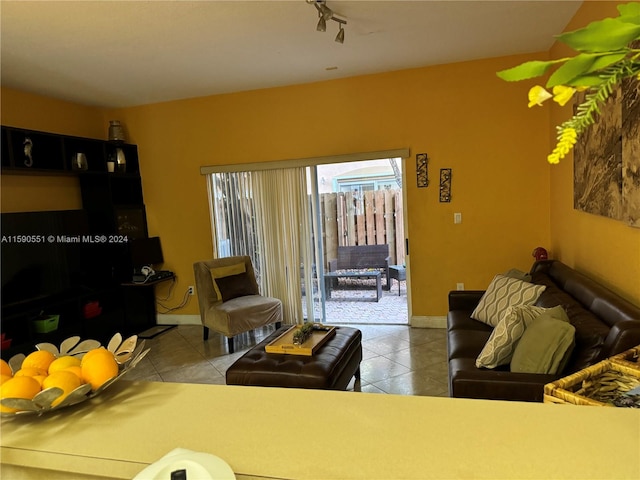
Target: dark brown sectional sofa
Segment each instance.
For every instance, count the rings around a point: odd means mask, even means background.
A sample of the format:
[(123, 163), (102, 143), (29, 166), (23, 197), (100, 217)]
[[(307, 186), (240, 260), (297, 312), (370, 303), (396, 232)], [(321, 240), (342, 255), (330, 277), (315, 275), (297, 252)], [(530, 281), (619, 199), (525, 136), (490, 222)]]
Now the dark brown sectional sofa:
[(571, 323), (575, 328), (575, 347), (564, 370), (556, 375), (511, 372), (508, 364), (494, 369), (477, 368), (475, 362), (492, 332), (492, 327), (470, 318), (471, 314), (483, 295), (484, 291), (453, 291), (449, 293), (448, 332), (449, 392), (451, 397), (524, 401), (542, 401), (545, 384), (584, 368), (608, 357), (640, 344), (640, 309), (611, 291), (582, 274), (556, 260), (545, 260), (534, 263), (531, 272), (531, 283), (547, 286), (534, 305), (548, 308), (560, 305), (565, 309)]

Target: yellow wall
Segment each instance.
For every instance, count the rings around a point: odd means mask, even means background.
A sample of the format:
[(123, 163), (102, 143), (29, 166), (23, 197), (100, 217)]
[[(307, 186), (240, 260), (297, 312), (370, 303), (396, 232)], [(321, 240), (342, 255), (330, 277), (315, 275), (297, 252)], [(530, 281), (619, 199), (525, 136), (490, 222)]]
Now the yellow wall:
[[(573, 209), (573, 157), (569, 156), (551, 170), (551, 247), (554, 257), (599, 281), (636, 304), (640, 306), (640, 229), (631, 227), (622, 222), (590, 214)], [(617, 2), (585, 2), (568, 26), (566, 30), (574, 30), (582, 27), (595, 20), (619, 15), (616, 9)], [(551, 115), (550, 142), (555, 142), (555, 126), (568, 119), (571, 113), (569, 105), (564, 108), (550, 105)], [(564, 45), (556, 44), (551, 51), (552, 59), (574, 54)]]
[[(548, 166), (543, 159), (548, 148), (547, 114), (526, 109), (526, 85), (506, 84), (495, 77), (496, 71), (522, 61), (526, 57), (510, 57), (380, 74), (326, 82), (185, 100), (112, 111), (107, 116), (122, 120), (131, 133), (131, 141), (138, 144), (150, 233), (161, 235), (167, 267), (179, 273), (178, 293), (193, 283), (192, 262), (210, 257), (212, 250), (205, 178), (199, 174), (199, 166), (311, 157), (409, 147), (413, 155), (407, 162), (408, 234), (411, 244), (413, 315), (444, 315), (447, 293), (458, 282), (464, 282), (467, 288), (485, 288), (494, 274), (512, 267), (530, 268), (532, 247), (549, 244)], [(415, 153), (429, 153), (431, 185), (424, 189), (416, 188)], [(438, 203), (439, 168), (453, 168), (452, 203)], [(463, 224), (453, 225), (453, 212), (463, 213)], [(181, 313), (197, 313), (195, 301)]]

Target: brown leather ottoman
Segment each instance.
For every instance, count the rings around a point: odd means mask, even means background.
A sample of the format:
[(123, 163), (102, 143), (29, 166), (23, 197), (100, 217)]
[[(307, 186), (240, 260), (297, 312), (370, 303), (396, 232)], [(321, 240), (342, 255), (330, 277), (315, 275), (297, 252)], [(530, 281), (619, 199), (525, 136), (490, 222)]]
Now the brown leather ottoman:
[(345, 327), (336, 327), (336, 334), (330, 339), (312, 356), (305, 356), (269, 353), (265, 352), (265, 346), (290, 327), (285, 326), (275, 332), (238, 359), (226, 372), (226, 384), (233, 385), (264, 386), (340, 390), (345, 390), (353, 376), (360, 379), (360, 363), (362, 359), (361, 332), (357, 329)]

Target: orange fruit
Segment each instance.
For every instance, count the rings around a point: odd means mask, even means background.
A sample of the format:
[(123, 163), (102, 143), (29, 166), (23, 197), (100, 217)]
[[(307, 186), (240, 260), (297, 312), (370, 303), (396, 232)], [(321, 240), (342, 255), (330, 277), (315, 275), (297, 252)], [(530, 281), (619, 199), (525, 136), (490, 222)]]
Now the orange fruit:
[[(40, 384), (34, 378), (26, 376), (22, 376), (20, 377), (14, 377), (6, 381), (0, 385), (0, 399), (9, 398), (15, 398), (32, 399), (35, 395), (41, 391)], [(11, 408), (0, 404), (0, 411), (12, 413), (18, 411), (18, 409)]]
[(56, 358), (49, 366), (48, 371), (49, 375), (55, 371), (64, 370), (69, 367), (74, 366), (80, 366), (81, 362), (80, 358), (68, 355), (67, 355)]
[(92, 350), (86, 353), (82, 359), (81, 366), (82, 377), (86, 383), (90, 383), (93, 391), (96, 390), (107, 381), (118, 375), (119, 371), (118, 365), (112, 352), (108, 351), (103, 347)]
[(12, 378), (10, 375), (0, 374), (0, 384), (1, 384), (8, 380)]
[(62, 371), (58, 371), (51, 374), (45, 378), (42, 384), (42, 390), (49, 388), (56, 387), (63, 389), (63, 394), (52, 402), (51, 406), (56, 406), (74, 390), (80, 386), (81, 384), (80, 378), (72, 372)]
[(36, 368), (45, 372), (47, 372), (50, 364), (54, 361), (56, 357), (50, 352), (45, 350), (38, 350), (33, 352), (26, 356), (22, 363), (21, 368)]
[(82, 372), (81, 368), (78, 364), (77, 366), (71, 366), (59, 371), (71, 372), (72, 373), (76, 375), (81, 381), (81, 383), (85, 383), (82, 377)]
[(31, 367), (24, 367), (17, 371), (14, 376), (16, 377), (25, 376), (33, 377), (36, 376), (45, 376), (47, 375), (46, 371)]
[(8, 363), (4, 360), (0, 360), (0, 375), (13, 376), (13, 373)]
[(27, 367), (21, 369), (17, 371), (14, 377), (21, 377), (25, 376), (33, 378), (38, 381), (41, 386), (44, 379), (47, 375), (47, 372), (31, 367)]
[(44, 375), (38, 375), (30, 377), (38, 381), (42, 389), (42, 385), (46, 377), (48, 376)]
[(113, 356), (113, 354), (104, 347), (99, 347), (94, 349), (90, 350), (84, 354), (81, 360), (81, 365), (86, 362), (90, 360), (93, 356), (105, 355), (109, 355)]

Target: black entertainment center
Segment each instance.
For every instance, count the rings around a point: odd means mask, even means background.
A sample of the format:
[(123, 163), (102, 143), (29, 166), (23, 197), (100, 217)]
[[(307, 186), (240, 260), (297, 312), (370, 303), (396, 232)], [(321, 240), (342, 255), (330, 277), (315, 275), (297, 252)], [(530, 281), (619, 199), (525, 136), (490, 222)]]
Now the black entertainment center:
[[(152, 281), (141, 287), (131, 282), (134, 266), (144, 254), (145, 246), (159, 245), (159, 241), (148, 237), (136, 145), (54, 134), (2, 126), (2, 175), (73, 175), (79, 178), (83, 209), (77, 210), (1, 213), (2, 324), (3, 339), (2, 358), (7, 359), (16, 353), (29, 353), (37, 343), (48, 342), (58, 346), (60, 341), (74, 335), (106, 342), (117, 332), (127, 335), (136, 334), (155, 325), (155, 297)], [(38, 319), (56, 317), (56, 328), (44, 332), (36, 326)], [(117, 153), (120, 168), (116, 171), (108, 162), (114, 161)], [(157, 250), (146, 254), (159, 258)], [(163, 280), (174, 279), (171, 274)]]

